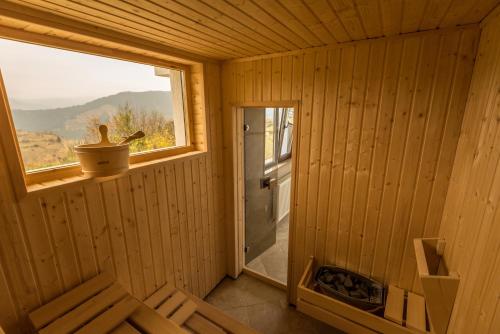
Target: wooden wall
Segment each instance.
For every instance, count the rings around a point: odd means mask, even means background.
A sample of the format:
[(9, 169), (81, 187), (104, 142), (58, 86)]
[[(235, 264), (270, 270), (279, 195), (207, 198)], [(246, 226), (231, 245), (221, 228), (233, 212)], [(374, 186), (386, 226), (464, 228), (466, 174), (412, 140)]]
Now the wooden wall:
[(440, 235), (446, 239), (445, 258), (450, 271), (458, 272), (461, 280), (448, 333), (500, 333), (500, 143), (500, 34), (500, 10), (495, 15), (482, 30), (477, 62), (475, 66), (465, 114), (440, 231)]
[[(228, 164), (225, 169), (228, 183), (232, 184), (231, 166), (232, 156), (231, 127), (231, 105), (267, 101), (300, 101), (301, 107), (298, 114), (300, 127), (296, 137), (299, 141), (296, 195), (294, 204), (295, 237), (291, 245), (293, 272), (290, 283), (295, 287), (309, 256), (313, 255), (321, 262), (333, 263), (409, 289), (418, 290), (412, 238), (437, 235), (451, 172), (474, 61), (479, 32), (476, 26), (460, 30), (450, 30), (348, 44), (336, 47), (250, 58), (226, 63), (223, 67), (223, 86), (226, 152)], [(234, 205), (228, 205), (227, 216), (234, 216)]]
[[(207, 64), (205, 71), (205, 102), (207, 114), (208, 153), (189, 154), (185, 157), (135, 169), (123, 178), (102, 183), (77, 183), (30, 195), (19, 203), (15, 202), (9, 176), (6, 172), (4, 150), (0, 149), (0, 323), (8, 333), (27, 332), (27, 312), (48, 301), (99, 272), (108, 271), (115, 273), (119, 281), (138, 298), (143, 298), (167, 282), (173, 282), (203, 298), (225, 275), (224, 223), (224, 211), (222, 173), (222, 117), (220, 101), (220, 65)], [(201, 75), (194, 84), (204, 84)]]

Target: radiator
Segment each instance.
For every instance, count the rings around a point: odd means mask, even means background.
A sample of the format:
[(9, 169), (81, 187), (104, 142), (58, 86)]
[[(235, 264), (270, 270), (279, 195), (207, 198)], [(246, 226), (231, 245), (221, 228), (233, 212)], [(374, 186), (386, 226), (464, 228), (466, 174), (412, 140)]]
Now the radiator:
[(278, 186), (278, 214), (277, 212), (278, 223), (282, 219), (289, 213), (290, 205), (291, 180), (290, 176), (283, 178), (279, 181)]

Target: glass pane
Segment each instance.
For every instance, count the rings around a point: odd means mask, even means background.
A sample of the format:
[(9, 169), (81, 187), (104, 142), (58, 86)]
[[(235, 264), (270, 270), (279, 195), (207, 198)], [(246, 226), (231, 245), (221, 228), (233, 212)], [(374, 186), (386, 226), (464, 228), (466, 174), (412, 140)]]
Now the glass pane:
[(267, 165), (273, 162), (274, 160), (275, 136), (275, 108), (266, 108), (265, 111), (265, 164)]
[(290, 154), (292, 149), (293, 129), (293, 116), (294, 112), (293, 108), (286, 108), (284, 109), (287, 114), (285, 120), (283, 135), (283, 138), (280, 153), (280, 157), (283, 157)]
[(74, 145), (85, 143), (94, 143), (100, 140), (97, 129), (98, 124), (108, 124), (110, 141), (116, 142), (138, 130), (145, 131), (146, 137), (131, 144), (130, 148), (133, 153), (144, 152), (156, 149), (186, 145), (186, 136), (184, 126), (184, 84), (183, 73), (177, 70), (157, 68), (153, 66), (35, 45), (0, 39), (0, 68), (2, 72), (25, 167), (28, 171), (77, 162), (77, 158), (72, 149)]

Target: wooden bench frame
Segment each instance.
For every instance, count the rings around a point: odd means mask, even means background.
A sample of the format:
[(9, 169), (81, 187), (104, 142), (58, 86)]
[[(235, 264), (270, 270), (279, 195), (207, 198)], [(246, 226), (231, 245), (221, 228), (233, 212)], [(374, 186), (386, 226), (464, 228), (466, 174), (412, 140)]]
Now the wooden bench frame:
[(110, 333), (131, 334), (147, 333), (154, 334), (184, 334), (188, 333), (219, 334), (229, 333), (240, 334), (254, 334), (258, 333), (200, 299), (185, 291), (168, 284), (160, 288), (143, 302), (138, 300), (132, 296), (111, 276), (105, 273), (94, 277), (30, 313), (29, 317), (34, 329), (41, 334), (73, 333), (92, 334)]
[(423, 332), (404, 327), (396, 323), (357, 308), (317, 292), (311, 288), (315, 264), (314, 258), (311, 257), (302, 276), (298, 286), (297, 295), (297, 309), (306, 314), (348, 333), (363, 334), (383, 333), (386, 334), (422, 334)]

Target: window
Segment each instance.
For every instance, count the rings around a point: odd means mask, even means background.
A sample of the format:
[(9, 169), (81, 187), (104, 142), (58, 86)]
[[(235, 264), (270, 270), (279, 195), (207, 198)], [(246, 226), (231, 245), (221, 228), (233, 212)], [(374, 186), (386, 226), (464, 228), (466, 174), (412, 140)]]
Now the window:
[(265, 108), (265, 164), (266, 168), (272, 167), (274, 165), (279, 162), (285, 161), (291, 157), (292, 144), (293, 140), (293, 126), (294, 108)]
[(275, 141), (276, 133), (275, 108), (266, 108), (265, 111), (265, 166), (269, 165), (275, 162)]
[(119, 142), (124, 137), (138, 130), (144, 131), (146, 135), (143, 139), (133, 142), (130, 147), (132, 155), (185, 146), (188, 141), (188, 133), (186, 129), (185, 74), (182, 70), (163, 68), (127, 61), (69, 51), (14, 41), (0, 39), (0, 64), (23, 162), (27, 172), (36, 172), (51, 168), (77, 163), (78, 159), (72, 150), (73, 146), (84, 143), (94, 143), (100, 140), (97, 129), (99, 124), (106, 124), (109, 129), (109, 137), (112, 142)]
[(279, 161), (282, 161), (290, 158), (292, 149), (293, 133), (293, 126), (294, 108), (279, 108), (279, 117), (280, 121), (279, 130), (279, 143), (278, 147), (280, 148)]

